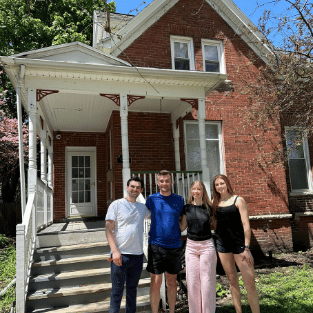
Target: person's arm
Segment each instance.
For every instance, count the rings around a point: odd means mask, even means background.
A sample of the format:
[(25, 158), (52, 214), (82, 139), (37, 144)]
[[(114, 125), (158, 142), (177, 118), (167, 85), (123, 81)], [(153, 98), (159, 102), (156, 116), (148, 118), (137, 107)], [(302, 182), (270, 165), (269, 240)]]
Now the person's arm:
[(182, 216), (179, 221), (179, 224), (181, 232), (182, 232), (186, 229), (188, 225), (187, 224), (186, 216), (185, 214), (183, 215)]
[[(236, 204), (239, 210), (244, 231), (245, 242), (245, 246), (250, 246), (251, 236), (251, 231), (249, 219), (248, 209), (247, 205), (245, 201), (242, 197), (238, 197)], [(242, 260), (246, 259), (249, 264), (253, 265), (254, 263), (253, 258), (250, 252), (250, 249), (246, 248), (245, 248), (244, 252), (241, 254), (243, 254), (243, 258)]]
[(106, 225), (105, 230), (107, 239), (112, 252), (112, 261), (118, 266), (122, 266), (122, 257), (120, 253), (117, 248), (115, 241), (114, 242), (113, 230), (115, 226), (115, 222), (112, 220), (106, 220)]

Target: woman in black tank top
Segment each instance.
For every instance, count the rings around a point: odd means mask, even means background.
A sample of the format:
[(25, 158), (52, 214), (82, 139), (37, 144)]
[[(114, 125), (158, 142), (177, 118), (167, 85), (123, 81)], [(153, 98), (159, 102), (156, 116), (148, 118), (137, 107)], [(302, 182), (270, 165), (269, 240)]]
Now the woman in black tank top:
[(235, 263), (241, 271), (242, 276), (247, 292), (248, 300), (253, 313), (259, 313), (260, 309), (257, 292), (255, 284), (254, 262), (250, 250), (251, 230), (249, 220), (248, 209), (245, 200), (241, 197), (235, 195), (228, 178), (224, 175), (217, 175), (213, 181), (213, 211), (216, 221), (216, 239), (217, 249), (221, 263), (228, 278), (230, 284), (230, 288), (235, 308), (237, 313), (242, 313), (241, 305), (239, 281)]

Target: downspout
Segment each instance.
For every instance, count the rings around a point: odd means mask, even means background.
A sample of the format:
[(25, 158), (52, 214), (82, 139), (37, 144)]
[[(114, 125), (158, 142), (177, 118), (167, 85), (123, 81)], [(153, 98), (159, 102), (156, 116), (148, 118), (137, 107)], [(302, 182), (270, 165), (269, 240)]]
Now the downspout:
[(25, 65), (21, 65), (21, 67), (19, 75), (16, 86), (17, 108), (18, 127), (19, 147), (19, 158), (20, 178), (21, 198), (21, 202), (22, 218), (24, 215), (25, 210), (26, 206), (26, 201), (25, 180), (24, 160), (23, 147), (23, 138), (22, 117), (22, 108), (20, 90), (20, 79), (23, 79), (25, 75)]

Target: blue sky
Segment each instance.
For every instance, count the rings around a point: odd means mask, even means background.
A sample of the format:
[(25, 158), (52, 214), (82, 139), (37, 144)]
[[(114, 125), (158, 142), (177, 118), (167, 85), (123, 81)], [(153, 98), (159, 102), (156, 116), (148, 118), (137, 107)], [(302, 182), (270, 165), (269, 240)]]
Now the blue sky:
[[(258, 20), (262, 15), (265, 10), (271, 10), (278, 14), (282, 13), (284, 10), (284, 3), (283, 1), (277, 5), (273, 5), (274, 1), (270, 0), (232, 0), (246, 16), (249, 17), (252, 22), (256, 25), (258, 24)], [(151, 0), (115, 0), (117, 7), (116, 13), (132, 14), (135, 15), (150, 3), (153, 1)], [(271, 38), (277, 46), (278, 43), (279, 45), (278, 38)]]

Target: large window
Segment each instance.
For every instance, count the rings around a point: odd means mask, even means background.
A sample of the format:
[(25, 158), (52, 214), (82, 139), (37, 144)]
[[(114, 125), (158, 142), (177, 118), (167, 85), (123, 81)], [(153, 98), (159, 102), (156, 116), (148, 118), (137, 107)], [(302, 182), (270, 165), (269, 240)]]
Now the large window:
[[(224, 166), (222, 156), (222, 147), (221, 122), (206, 122), (205, 127), (206, 148), (207, 154), (207, 160), (208, 166), (210, 173), (211, 189), (214, 176), (224, 173)], [(185, 121), (185, 138), (186, 160), (186, 164), (187, 170), (191, 171), (195, 170), (196, 171), (201, 170), (201, 154), (200, 147), (199, 130), (199, 126), (197, 122), (191, 122)]]
[(193, 47), (193, 43), (192, 38), (185, 37), (171, 36), (171, 46), (172, 64), (172, 68), (178, 70), (195, 70), (194, 56)]
[(222, 43), (218, 41), (206, 40), (203, 39), (202, 42), (203, 65), (203, 67), (204, 71), (209, 72), (225, 73), (224, 60), (223, 47)]
[(303, 137), (303, 133), (301, 130), (293, 128), (286, 128), (285, 132), (288, 158), (289, 168), (289, 172), (291, 187), (292, 191), (306, 191), (311, 190), (312, 182), (308, 149), (307, 139)]

